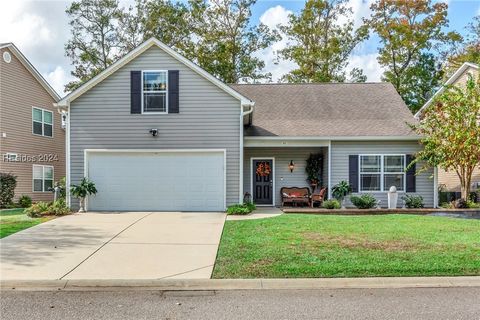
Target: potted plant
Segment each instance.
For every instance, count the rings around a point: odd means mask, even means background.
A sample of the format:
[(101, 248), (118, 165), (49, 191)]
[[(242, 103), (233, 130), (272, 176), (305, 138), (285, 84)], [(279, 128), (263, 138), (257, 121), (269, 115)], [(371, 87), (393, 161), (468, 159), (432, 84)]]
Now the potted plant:
[(305, 170), (307, 174), (307, 179), (312, 187), (312, 192), (314, 192), (316, 187), (318, 186), (320, 182), (320, 178), (321, 174), (323, 157), (322, 154), (310, 154), (309, 158), (306, 161), (306, 165)]
[(72, 185), (71, 189), (71, 193), (74, 197), (79, 199), (80, 205), (79, 212), (85, 212), (84, 206), (85, 204), (85, 200), (86, 196), (91, 195), (95, 195), (97, 192), (94, 182), (84, 177), (79, 185)]
[(342, 203), (342, 209), (345, 209), (345, 197), (352, 192), (352, 188), (348, 182), (346, 181), (341, 181), (332, 188), (332, 196)]

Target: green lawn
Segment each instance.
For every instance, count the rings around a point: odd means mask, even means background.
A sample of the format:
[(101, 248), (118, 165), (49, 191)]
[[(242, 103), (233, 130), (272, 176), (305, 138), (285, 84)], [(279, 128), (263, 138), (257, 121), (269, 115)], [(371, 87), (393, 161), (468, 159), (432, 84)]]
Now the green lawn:
[(463, 275), (480, 275), (480, 220), (471, 220), (441, 217), (409, 215), (353, 216), (293, 215), (284, 214), (278, 217), (258, 220), (226, 221), (213, 274), (213, 278), (274, 278), (321, 277), (404, 276)]
[(2, 238), (22, 230), (52, 219), (51, 217), (34, 218), (30, 218), (23, 213), (23, 209), (6, 209), (4, 210), (0, 210), (0, 238)]

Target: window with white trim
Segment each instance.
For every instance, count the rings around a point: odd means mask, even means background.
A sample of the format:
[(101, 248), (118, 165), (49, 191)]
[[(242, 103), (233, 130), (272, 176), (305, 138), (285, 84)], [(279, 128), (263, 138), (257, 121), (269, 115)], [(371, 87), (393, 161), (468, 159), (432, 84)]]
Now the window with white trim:
[(54, 136), (53, 135), (53, 112), (44, 109), (33, 107), (32, 112), (32, 118), (33, 124), (32, 126), (33, 134), (38, 135), (50, 137)]
[(54, 173), (54, 166), (37, 165), (33, 165), (33, 192), (50, 192), (53, 187)]
[(376, 191), (380, 192), (389, 190), (391, 186), (395, 186), (398, 191), (405, 191), (405, 155), (360, 155), (359, 175), (360, 183), (360, 192), (371, 192)]
[(142, 71), (142, 113), (167, 113), (168, 85), (168, 71)]

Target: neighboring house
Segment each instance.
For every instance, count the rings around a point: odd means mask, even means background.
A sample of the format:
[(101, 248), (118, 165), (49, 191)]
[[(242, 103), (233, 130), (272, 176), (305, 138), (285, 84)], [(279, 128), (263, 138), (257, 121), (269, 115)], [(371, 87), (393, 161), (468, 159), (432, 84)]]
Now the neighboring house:
[[(242, 201), (246, 192), (251, 193), (255, 202), (260, 205), (279, 205), (281, 186), (308, 187), (305, 170), (306, 160), (311, 153), (323, 155), (322, 185), (329, 189), (342, 180), (349, 180), (357, 193), (371, 193), (387, 206), (387, 190), (396, 184), (402, 195), (406, 192), (423, 195), (426, 206), (433, 207), (435, 190), (431, 171), (414, 176), (412, 169), (406, 173), (405, 168), (414, 154), (421, 148), (418, 136), (414, 135), (405, 123), (416, 121), (390, 83), (359, 84), (302, 84), (226, 85), (157, 40), (150, 39), (82, 86), (59, 101), (57, 106), (68, 113), (67, 134), (67, 183), (78, 183), (84, 175), (96, 182), (98, 194), (87, 201), (88, 210), (175, 211), (222, 211), (228, 205)], [(255, 171), (260, 164), (272, 168), (260, 175)], [(78, 203), (72, 199), (72, 206), (77, 207)]]
[(62, 127), (62, 118), (53, 104), (61, 99), (40, 74), (13, 43), (0, 44), (0, 172), (12, 173), (17, 176), (17, 186), (15, 190), (15, 199), (22, 195), (28, 195), (35, 201), (53, 201), (53, 194), (50, 190), (54, 183), (65, 176), (65, 131)]
[[(445, 87), (452, 86), (464, 86), (470, 75), (476, 78), (479, 76), (479, 66), (471, 63), (464, 63), (446, 82), (444, 86), (436, 92), (434, 96), (419, 110), (415, 116), (417, 119), (421, 119), (426, 108), (433, 102), (435, 97), (439, 96), (445, 89)], [(457, 198), (460, 198), (460, 180), (455, 172), (456, 171), (447, 171), (440, 169), (438, 171), (438, 183), (440, 187), (446, 191), (457, 193)], [(480, 166), (474, 170), (472, 181), (472, 192), (476, 189), (480, 189)]]

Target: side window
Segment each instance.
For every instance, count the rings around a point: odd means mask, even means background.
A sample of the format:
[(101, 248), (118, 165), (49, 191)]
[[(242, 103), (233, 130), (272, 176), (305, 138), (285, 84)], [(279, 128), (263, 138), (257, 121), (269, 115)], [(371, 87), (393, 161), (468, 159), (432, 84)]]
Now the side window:
[(51, 166), (33, 165), (33, 192), (49, 192), (53, 188), (54, 172), (54, 168)]
[(360, 191), (381, 191), (381, 156), (375, 155), (362, 155), (360, 158)]
[(33, 134), (42, 136), (53, 137), (53, 112), (39, 108), (33, 107), (32, 112), (32, 126)]

